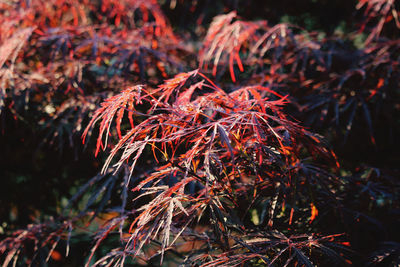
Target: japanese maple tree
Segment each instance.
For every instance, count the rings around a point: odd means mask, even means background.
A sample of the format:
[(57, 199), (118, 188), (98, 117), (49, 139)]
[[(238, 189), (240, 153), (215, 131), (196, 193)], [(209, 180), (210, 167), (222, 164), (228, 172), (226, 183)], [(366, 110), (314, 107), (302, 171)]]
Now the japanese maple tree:
[[(392, 0), (337, 1), (337, 5), (352, 12), (332, 30), (312, 21), (323, 21), (321, 14), (297, 12), (284, 1), (224, 1), (211, 7), (211, 2), (171, 0), (162, 1), (126, 0), (77, 1), (73, 0), (20, 0), (0, 3), (0, 112), (4, 156), (0, 173), (5, 175), (5, 188), (15, 188), (18, 197), (1, 200), (0, 249), (3, 266), (60, 266), (75, 265), (98, 266), (344, 266), (395, 266), (399, 265), (400, 237), (395, 231), (399, 221), (399, 159), (398, 148), (400, 81), (399, 3)], [(329, 8), (333, 3), (302, 0), (303, 6)], [(300, 24), (299, 18), (309, 18)], [(18, 168), (7, 167), (11, 162)]]

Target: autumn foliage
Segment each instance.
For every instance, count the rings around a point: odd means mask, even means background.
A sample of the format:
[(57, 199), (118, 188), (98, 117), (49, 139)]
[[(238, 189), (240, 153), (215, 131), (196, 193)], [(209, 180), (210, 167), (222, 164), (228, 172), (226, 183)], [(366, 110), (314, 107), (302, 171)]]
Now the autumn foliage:
[[(400, 262), (400, 240), (396, 229), (399, 222), (399, 121), (400, 41), (399, 4), (392, 0), (361, 0), (337, 4), (347, 6), (352, 5), (353, 15), (332, 31), (312, 25), (297, 24), (281, 14), (278, 22), (266, 20), (255, 7), (249, 8), (247, 1), (225, 1), (211, 9), (198, 1), (156, 1), (128, 0), (76, 1), (35, 0), (0, 2), (0, 90), (1, 144), (4, 148), (2, 168), (9, 187), (28, 193), (22, 198), (2, 199), (0, 253), (3, 266), (83, 266), (344, 266), (397, 266)], [(23, 189), (30, 179), (44, 189), (42, 201), (35, 202), (38, 192), (33, 189)], [(279, 10), (281, 3), (253, 2), (274, 18), (268, 6)], [(22, 164), (29, 170), (27, 174), (13, 166)], [(30, 201), (29, 208), (20, 208)]]

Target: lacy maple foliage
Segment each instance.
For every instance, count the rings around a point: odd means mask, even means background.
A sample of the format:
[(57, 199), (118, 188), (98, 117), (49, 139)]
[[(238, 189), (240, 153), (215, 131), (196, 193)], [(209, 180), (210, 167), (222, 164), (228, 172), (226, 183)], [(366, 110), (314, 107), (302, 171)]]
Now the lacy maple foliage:
[[(130, 171), (136, 185), (132, 188), (132, 192), (140, 192), (135, 201), (150, 195), (156, 195), (134, 212), (136, 216), (129, 228), (130, 236), (117, 254), (107, 254), (104, 259), (111, 262), (128, 254), (135, 256), (142, 254), (142, 248), (154, 238), (159, 236), (161, 244), (161, 262), (166, 251), (174, 246), (176, 242), (202, 236), (201, 240), (214, 243), (215, 249), (224, 251), (245, 249), (252, 230), (244, 228), (240, 221), (249, 220), (250, 214), (248, 205), (255, 200), (265, 203), (270, 216), (268, 220), (257, 222), (273, 227), (276, 215), (275, 210), (290, 200), (299, 205), (307, 204), (306, 195), (317, 197), (321, 192), (314, 186), (321, 183), (327, 185), (324, 194), (334, 194), (328, 188), (338, 183), (335, 177), (314, 165), (306, 155), (310, 155), (316, 159), (322, 157), (334, 160), (334, 156), (317, 137), (289, 120), (281, 110), (287, 99), (281, 96), (279, 100), (269, 100), (268, 94), (277, 94), (264, 87), (246, 87), (227, 93), (196, 70), (191, 72), (179, 74), (151, 92), (141, 85), (129, 88), (105, 101), (103, 105), (95, 114), (85, 132), (84, 137), (97, 121), (101, 121), (96, 151), (107, 147), (110, 128), (115, 123), (118, 135), (103, 169), (105, 172), (117, 156), (114, 167), (119, 168), (130, 162)], [(150, 148), (154, 157), (154, 164), (141, 179), (136, 176), (135, 166)], [(202, 217), (213, 225), (212, 232), (202, 233), (195, 229)], [(131, 129), (127, 129), (125, 135), (121, 136), (120, 126), (125, 114), (132, 123), (132, 114), (139, 121), (130, 124)], [(204, 265), (231, 264), (237, 260), (227, 257)], [(145, 105), (147, 101), (152, 106), (146, 114), (138, 114), (136, 105)], [(191, 251), (196, 262), (214, 254), (204, 254), (200, 248), (199, 252)], [(292, 211), (297, 207), (290, 205), (292, 212), (285, 219), (290, 226), (298, 215)], [(310, 223), (316, 218), (316, 207), (312, 204)], [(242, 258), (242, 262), (258, 257), (255, 253)], [(317, 249), (321, 249), (318, 239), (313, 239)], [(267, 236), (264, 241), (257, 242), (258, 247), (268, 241)], [(269, 202), (272, 193), (275, 201)], [(231, 213), (238, 213), (234, 218)], [(278, 243), (271, 253), (278, 248)], [(300, 192), (304, 193), (300, 199)]]
[[(398, 145), (399, 121), (400, 42), (397, 35), (400, 28), (398, 3), (393, 0), (361, 0), (352, 8), (357, 16), (331, 33), (303, 27), (287, 21), (272, 22), (263, 17), (257, 20), (245, 1), (225, 1), (211, 10), (198, 1), (114, 0), (91, 1), (21, 0), (0, 3), (0, 111), (3, 133), (15, 128), (19, 147), (8, 134), (4, 151), (32, 149), (45, 161), (52, 157), (50, 150), (58, 151), (61, 156), (73, 150), (74, 159), (84, 166), (90, 166), (99, 174), (83, 177), (67, 176), (69, 201), (62, 198), (46, 220), (30, 215), (31, 223), (24, 229), (12, 224), (19, 211), (14, 204), (5, 204), (11, 211), (10, 219), (1, 224), (0, 258), (4, 266), (40, 266), (70, 264), (92, 266), (170, 265), (195, 266), (344, 266), (348, 265), (395, 266), (399, 263), (400, 239), (396, 234), (388, 235), (395, 228), (399, 208), (398, 153), (391, 150)], [(172, 24), (174, 11), (182, 15), (180, 26)], [(265, 2), (262, 7), (281, 4)], [(183, 27), (186, 18), (192, 22)], [(35, 144), (29, 147), (25, 139)], [(66, 170), (57, 170), (65, 176)]]

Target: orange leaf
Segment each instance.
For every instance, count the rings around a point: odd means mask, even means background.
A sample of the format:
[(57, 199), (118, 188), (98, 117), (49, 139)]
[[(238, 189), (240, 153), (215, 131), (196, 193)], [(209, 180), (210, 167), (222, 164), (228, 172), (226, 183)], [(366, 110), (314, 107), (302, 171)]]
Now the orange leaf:
[(55, 261), (60, 261), (62, 259), (62, 255), (57, 251), (54, 250), (51, 254), (51, 258)]
[(339, 243), (345, 246), (350, 246), (350, 242), (341, 242)]
[(311, 211), (310, 224), (318, 215), (318, 210), (312, 202), (311, 204)]
[(385, 83), (385, 79), (381, 78), (380, 78), (377, 85), (377, 88), (381, 88), (384, 84)]
[(291, 209), (289, 223), (290, 226), (292, 223), (293, 216), (294, 210), (292, 207)]

